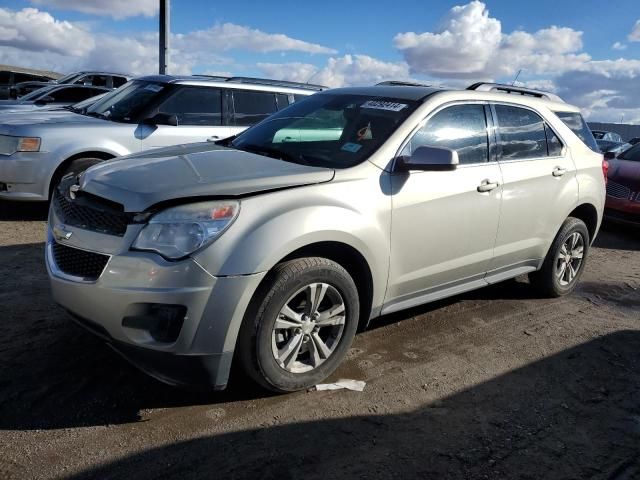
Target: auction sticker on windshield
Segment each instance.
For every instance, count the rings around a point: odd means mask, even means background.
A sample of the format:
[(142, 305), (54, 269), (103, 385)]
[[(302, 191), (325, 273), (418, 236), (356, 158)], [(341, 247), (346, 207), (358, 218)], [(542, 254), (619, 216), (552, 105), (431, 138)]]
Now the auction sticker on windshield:
[(407, 104), (393, 102), (383, 101), (379, 101), (369, 100), (361, 105), (361, 108), (384, 110), (398, 112), (407, 107)]

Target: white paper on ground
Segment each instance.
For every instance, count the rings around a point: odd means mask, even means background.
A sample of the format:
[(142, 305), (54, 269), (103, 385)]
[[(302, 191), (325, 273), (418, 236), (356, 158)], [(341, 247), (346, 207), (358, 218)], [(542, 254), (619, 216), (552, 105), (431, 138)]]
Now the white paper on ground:
[(333, 390), (346, 389), (354, 391), (362, 392), (367, 382), (362, 381), (347, 379), (341, 379), (333, 383), (323, 384), (319, 384), (315, 387), (317, 391)]

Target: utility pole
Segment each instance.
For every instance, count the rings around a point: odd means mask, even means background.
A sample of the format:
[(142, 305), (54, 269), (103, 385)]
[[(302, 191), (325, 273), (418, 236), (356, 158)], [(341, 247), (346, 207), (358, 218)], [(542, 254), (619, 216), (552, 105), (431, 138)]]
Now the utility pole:
[(169, 48), (170, 26), (170, 0), (159, 0), (160, 4), (159, 23), (159, 74), (166, 74), (169, 63)]

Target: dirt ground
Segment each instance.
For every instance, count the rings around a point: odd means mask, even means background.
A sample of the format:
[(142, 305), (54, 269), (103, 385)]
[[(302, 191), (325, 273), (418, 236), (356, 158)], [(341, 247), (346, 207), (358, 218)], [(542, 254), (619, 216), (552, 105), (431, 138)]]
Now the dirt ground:
[(367, 380), (364, 392), (305, 392), (271, 397), (241, 383), (232, 384), (226, 392), (193, 394), (162, 385), (129, 366), (96, 338), (70, 322), (50, 298), (43, 261), (44, 213), (42, 207), (19, 207), (4, 202), (0, 210), (0, 478), (199, 478), (322, 479), (339, 478), (568, 479), (589, 478), (619, 480), (640, 478), (640, 232), (608, 227), (600, 234), (577, 292), (559, 300), (537, 298), (523, 278), (381, 319), (357, 337), (349, 358), (334, 377)]

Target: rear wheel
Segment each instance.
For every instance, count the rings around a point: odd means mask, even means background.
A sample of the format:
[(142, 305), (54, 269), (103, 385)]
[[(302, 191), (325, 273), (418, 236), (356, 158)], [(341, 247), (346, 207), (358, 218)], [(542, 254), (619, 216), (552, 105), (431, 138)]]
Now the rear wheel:
[(262, 297), (256, 314), (249, 312), (241, 329), (238, 346), (240, 359), (244, 370), (256, 382), (267, 389), (279, 392), (286, 392), (308, 388), (322, 381), (336, 369), (346, 354), (353, 340), (357, 328), (359, 315), (359, 299), (354, 281), (345, 269), (338, 264), (325, 258), (312, 257), (294, 260), (278, 265), (257, 295)]
[(570, 216), (563, 224), (550, 249), (540, 271), (533, 273), (529, 275), (531, 283), (544, 294), (553, 297), (563, 296), (573, 291), (578, 282), (584, 268), (590, 243), (589, 233), (584, 221)]

